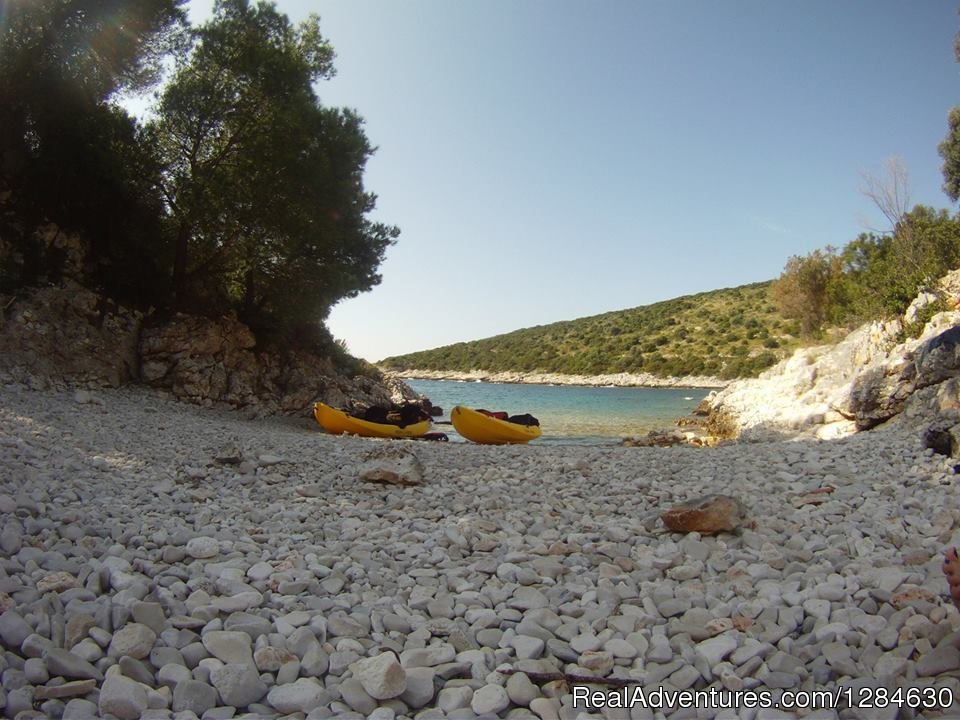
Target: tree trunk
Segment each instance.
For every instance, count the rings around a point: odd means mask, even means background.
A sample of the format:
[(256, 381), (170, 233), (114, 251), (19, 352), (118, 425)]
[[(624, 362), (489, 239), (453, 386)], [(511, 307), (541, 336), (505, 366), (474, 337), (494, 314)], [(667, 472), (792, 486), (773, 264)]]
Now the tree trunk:
[(188, 255), (188, 245), (190, 234), (190, 226), (185, 222), (180, 223), (176, 240), (173, 273), (173, 283), (174, 309), (179, 311), (185, 309), (186, 281), (186, 275)]

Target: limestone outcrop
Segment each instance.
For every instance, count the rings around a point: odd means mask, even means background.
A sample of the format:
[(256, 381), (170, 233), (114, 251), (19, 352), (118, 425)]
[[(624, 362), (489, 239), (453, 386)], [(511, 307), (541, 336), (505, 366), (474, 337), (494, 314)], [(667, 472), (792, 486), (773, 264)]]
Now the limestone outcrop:
[(835, 345), (803, 348), (755, 379), (738, 380), (708, 399), (711, 413), (724, 413), (734, 419), (741, 439), (754, 440), (788, 436), (811, 436), (824, 439), (840, 437), (873, 427), (903, 413), (912, 403), (935, 415), (952, 402), (960, 372), (960, 311), (953, 309), (933, 315), (916, 338), (903, 338), (905, 324), (915, 323), (921, 308), (942, 297), (951, 308), (960, 306), (960, 271), (955, 271), (941, 281), (939, 297), (930, 293), (921, 294), (901, 319), (864, 324)]
[(0, 302), (0, 364), (29, 384), (44, 386), (52, 376), (114, 387), (138, 381), (168, 391), (181, 400), (197, 403), (221, 402), (254, 410), (256, 414), (306, 414), (317, 400), (336, 406), (363, 406), (419, 400), (419, 396), (398, 379), (386, 378), (375, 371), (350, 377), (337, 370), (329, 359), (297, 348), (278, 353), (258, 350), (253, 332), (235, 318), (227, 316), (216, 319), (180, 314), (164, 319), (120, 306), (70, 280), (61, 285), (35, 289), (17, 298)]
[(43, 383), (48, 376), (66, 376), (76, 380), (117, 386), (136, 380), (139, 374), (139, 338), (144, 314), (122, 307), (72, 281), (66, 281), (63, 285), (38, 288), (22, 298), (0, 298), (0, 363), (9, 368), (20, 368), (32, 384)]
[(336, 370), (330, 360), (302, 350), (290, 350), (280, 353), (257, 352), (255, 338), (249, 328), (232, 317), (213, 319), (179, 314), (156, 327), (144, 326), (140, 340), (141, 380), (152, 386), (168, 389), (178, 398), (194, 402), (209, 400), (222, 401), (238, 407), (257, 406), (267, 411), (298, 414), (308, 410), (316, 400), (337, 407), (352, 405), (363, 406), (420, 400), (405, 384), (375, 375), (347, 378)]

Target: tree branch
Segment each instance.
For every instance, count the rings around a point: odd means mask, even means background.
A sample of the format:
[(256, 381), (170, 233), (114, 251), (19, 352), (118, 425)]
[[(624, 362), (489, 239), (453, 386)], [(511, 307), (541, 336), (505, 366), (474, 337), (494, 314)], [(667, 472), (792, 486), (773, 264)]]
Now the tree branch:
[(535, 672), (528, 672), (514, 668), (498, 670), (501, 674), (508, 675), (523, 673), (532, 681), (540, 683), (561, 680), (569, 684), (598, 684), (618, 687), (622, 687), (639, 684), (640, 679), (607, 678), (560, 672), (545, 673)]

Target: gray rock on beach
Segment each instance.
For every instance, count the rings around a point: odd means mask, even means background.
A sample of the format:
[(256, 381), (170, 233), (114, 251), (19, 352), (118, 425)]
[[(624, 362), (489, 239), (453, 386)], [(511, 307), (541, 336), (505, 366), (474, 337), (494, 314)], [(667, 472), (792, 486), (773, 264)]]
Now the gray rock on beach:
[(426, 707), (433, 699), (435, 695), (435, 687), (436, 671), (432, 668), (412, 668), (406, 671), (406, 687), (399, 697), (409, 708), (418, 709)]
[(219, 552), (219, 542), (213, 538), (200, 536), (189, 540), (186, 545), (186, 551), (189, 556), (199, 559), (207, 559), (215, 557)]
[(107, 678), (101, 686), (99, 697), (99, 713), (112, 715), (121, 720), (138, 720), (148, 706), (148, 697), (146, 689), (138, 683), (119, 674), (114, 674)]
[(15, 651), (19, 650), (23, 642), (34, 632), (32, 627), (26, 622), (20, 614), (13, 610), (8, 610), (0, 615), (0, 639), (7, 648)]
[(506, 709), (510, 704), (510, 699), (506, 690), (503, 686), (495, 684), (487, 684), (475, 691), (472, 696), (471, 705), (472, 710), (479, 715), (491, 713), (496, 714)]
[(190, 679), (177, 683), (173, 691), (172, 708), (174, 712), (191, 712), (201, 717), (206, 711), (216, 706), (218, 697), (218, 691), (206, 683), (196, 680)]
[(708, 639), (698, 643), (695, 647), (695, 651), (698, 656), (702, 658), (707, 667), (712, 668), (724, 659), (738, 647), (738, 641), (731, 636), (727, 635), (720, 635), (720, 636)]
[(148, 657), (156, 639), (156, 633), (150, 628), (139, 623), (129, 623), (113, 634), (108, 651), (110, 655), (118, 657), (127, 656), (137, 659)]
[(59, 675), (69, 679), (93, 679), (98, 681), (103, 679), (103, 673), (92, 664), (73, 653), (60, 648), (50, 647), (43, 652), (43, 658), (47, 668), (51, 675)]
[(242, 664), (227, 664), (222, 667), (211, 669), (210, 674), (210, 683), (217, 691), (223, 704), (239, 708), (245, 707), (261, 700), (268, 690), (267, 686), (251, 666)]
[(386, 652), (375, 656), (357, 661), (351, 667), (354, 677), (359, 680), (365, 691), (373, 698), (377, 700), (386, 700), (400, 696), (406, 688), (407, 682), (407, 674), (394, 653)]
[(315, 679), (301, 678), (292, 683), (272, 688), (267, 695), (267, 703), (280, 712), (286, 714), (300, 712), (307, 713), (329, 701), (329, 694)]
[(203, 634), (202, 639), (203, 646), (215, 657), (228, 664), (243, 664), (251, 666), (255, 665), (251, 648), (251, 637), (246, 633), (238, 631), (212, 630)]

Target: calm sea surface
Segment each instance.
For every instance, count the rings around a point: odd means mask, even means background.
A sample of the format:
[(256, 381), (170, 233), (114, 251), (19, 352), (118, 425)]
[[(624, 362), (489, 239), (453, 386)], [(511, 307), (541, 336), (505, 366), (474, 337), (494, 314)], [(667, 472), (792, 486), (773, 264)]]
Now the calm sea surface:
[[(540, 420), (543, 436), (535, 442), (539, 444), (611, 444), (621, 437), (644, 435), (651, 429), (671, 427), (678, 416), (689, 414), (708, 393), (707, 389), (588, 387), (424, 380), (406, 380), (409, 385), (444, 410), (443, 420), (449, 420), (449, 410), (456, 405), (498, 411), (503, 410), (511, 414), (530, 413)], [(437, 429), (447, 433), (451, 440), (462, 440), (451, 426), (440, 425)]]

